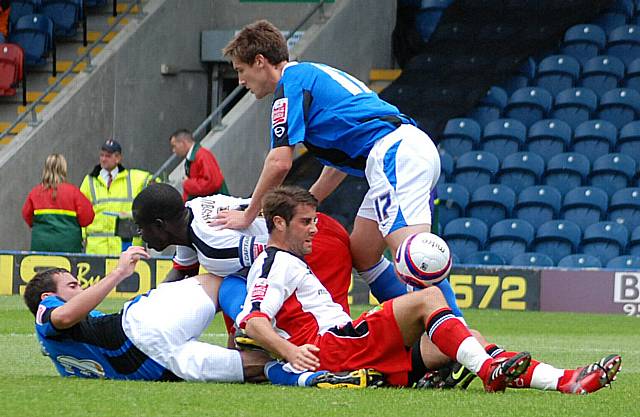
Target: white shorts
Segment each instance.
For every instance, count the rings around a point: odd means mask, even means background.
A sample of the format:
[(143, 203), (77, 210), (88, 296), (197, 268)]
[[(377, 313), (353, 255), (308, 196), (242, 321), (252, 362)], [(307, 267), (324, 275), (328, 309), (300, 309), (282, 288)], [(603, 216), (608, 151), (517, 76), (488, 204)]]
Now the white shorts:
[(196, 381), (243, 382), (243, 367), (239, 352), (196, 340), (211, 322), (216, 312), (216, 306), (202, 288), (199, 282), (194, 278), (188, 278), (181, 281), (162, 284), (147, 294), (125, 304), (123, 312), (122, 325), (125, 333), (134, 345), (148, 356), (184, 380)]
[(367, 159), (365, 173), (370, 188), (365, 196), (357, 214), (358, 216), (376, 221), (383, 237), (405, 226), (421, 224), (431, 224), (431, 212), (429, 204), (431, 190), (436, 186), (440, 173), (440, 158), (436, 147), (427, 134), (413, 125), (403, 124), (394, 131), (381, 139), (374, 145)]

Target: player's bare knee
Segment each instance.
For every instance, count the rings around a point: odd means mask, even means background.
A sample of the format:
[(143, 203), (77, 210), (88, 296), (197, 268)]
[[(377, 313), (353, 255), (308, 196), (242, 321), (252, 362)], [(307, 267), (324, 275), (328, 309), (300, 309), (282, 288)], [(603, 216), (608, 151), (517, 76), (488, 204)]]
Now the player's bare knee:
[(424, 300), (424, 304), (426, 307), (427, 314), (430, 314), (435, 311), (439, 309), (448, 307), (447, 303), (441, 291), (436, 287), (432, 286), (422, 290), (418, 292), (423, 296)]

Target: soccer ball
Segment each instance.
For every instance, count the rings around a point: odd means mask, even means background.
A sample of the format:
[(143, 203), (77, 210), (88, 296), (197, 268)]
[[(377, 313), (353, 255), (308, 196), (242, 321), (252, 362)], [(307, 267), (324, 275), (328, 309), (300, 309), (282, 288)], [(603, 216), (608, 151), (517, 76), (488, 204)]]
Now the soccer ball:
[(452, 260), (449, 248), (445, 241), (441, 238), (431, 233), (421, 232), (407, 237), (398, 248), (394, 259), (395, 269), (401, 281), (414, 287), (419, 288), (425, 288), (431, 285), (436, 284), (448, 276), (452, 265)]

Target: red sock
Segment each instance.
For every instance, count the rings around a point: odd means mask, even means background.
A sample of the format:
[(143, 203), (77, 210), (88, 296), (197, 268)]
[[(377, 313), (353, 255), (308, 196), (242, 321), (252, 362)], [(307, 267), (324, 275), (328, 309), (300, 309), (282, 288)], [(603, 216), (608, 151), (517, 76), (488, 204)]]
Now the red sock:
[(558, 387), (560, 387), (563, 385), (567, 384), (572, 378), (574, 374), (578, 370), (574, 369), (565, 369), (564, 372), (563, 376), (559, 378), (558, 383)]

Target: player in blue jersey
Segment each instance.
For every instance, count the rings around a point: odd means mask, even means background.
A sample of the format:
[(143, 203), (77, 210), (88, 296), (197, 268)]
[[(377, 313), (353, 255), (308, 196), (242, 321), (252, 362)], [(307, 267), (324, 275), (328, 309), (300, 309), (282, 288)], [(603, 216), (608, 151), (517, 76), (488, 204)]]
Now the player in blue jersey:
[(61, 376), (138, 380), (182, 380), (236, 382), (264, 380), (263, 369), (269, 358), (261, 352), (240, 352), (197, 341), (214, 317), (217, 307), (218, 290), (222, 279), (204, 275), (161, 285), (157, 288), (126, 303), (122, 311), (115, 314), (103, 314), (94, 309), (121, 281), (131, 275), (139, 259), (150, 257), (142, 247), (129, 247), (121, 256), (117, 266), (112, 272), (91, 287), (83, 290), (76, 278), (63, 268), (52, 269), (38, 273), (27, 285), (24, 296), (27, 305), (35, 317), (36, 332), (43, 351), (52, 360)]
[[(431, 230), (430, 194), (440, 175), (440, 160), (436, 147), (428, 136), (418, 128), (412, 119), (404, 115), (394, 106), (382, 100), (362, 82), (349, 74), (326, 65), (308, 62), (290, 62), (286, 42), (280, 31), (268, 21), (262, 20), (244, 27), (224, 48), (223, 53), (230, 58), (239, 78), (239, 83), (251, 91), (259, 100), (274, 93), (271, 116), (271, 148), (247, 209), (243, 211), (230, 210), (219, 214), (215, 223), (225, 228), (244, 229), (255, 219), (260, 210), (260, 201), (267, 191), (281, 184), (291, 168), (295, 145), (301, 143), (325, 166), (320, 176), (309, 190), (320, 201), (324, 200), (348, 174), (366, 178), (370, 188), (359, 209), (350, 238), (354, 266), (380, 302), (406, 293), (406, 288), (396, 277), (392, 264), (382, 256), (387, 245), (393, 253), (408, 235)], [(462, 315), (456, 304), (455, 296), (448, 281), (444, 280), (439, 286), (456, 316)]]

